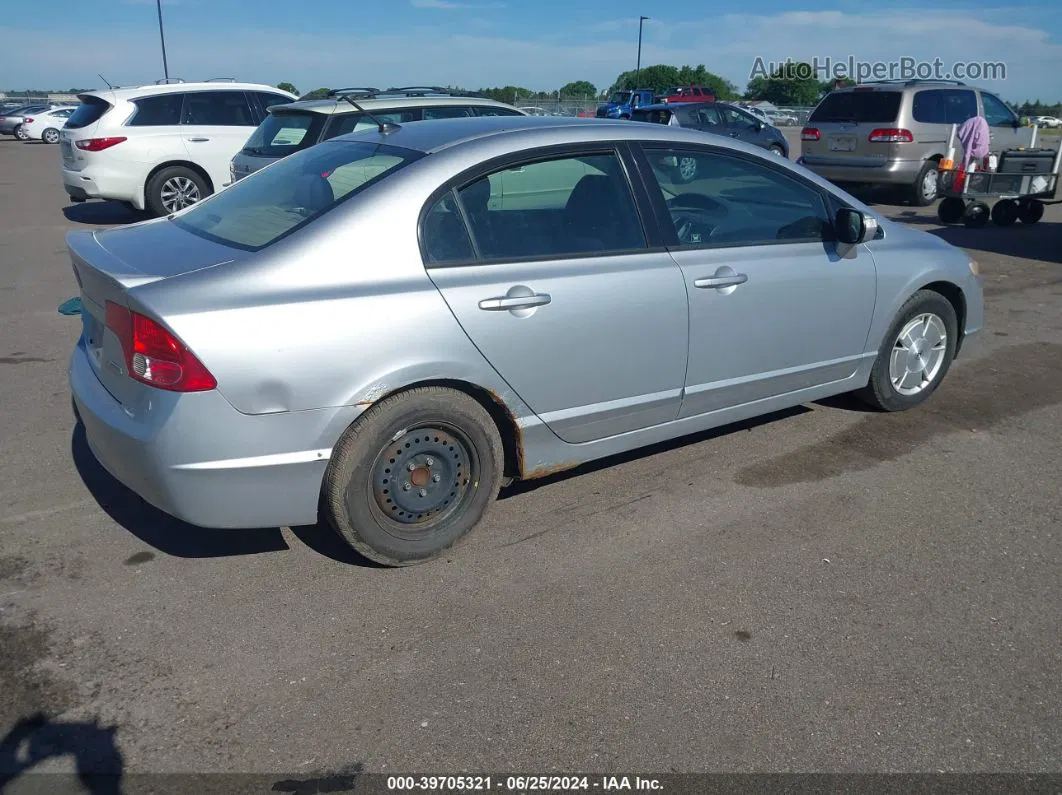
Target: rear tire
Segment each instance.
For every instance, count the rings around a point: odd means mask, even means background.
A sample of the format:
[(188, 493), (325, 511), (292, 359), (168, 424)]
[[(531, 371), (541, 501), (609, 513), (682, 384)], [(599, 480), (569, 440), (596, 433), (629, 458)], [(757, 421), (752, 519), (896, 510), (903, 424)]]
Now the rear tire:
[(1019, 204), (1018, 211), (1018, 217), (1023, 224), (1033, 224), (1039, 221), (1043, 216), (1045, 206), (1041, 200), (1033, 199)]
[(785, 151), (780, 145), (776, 144), (772, 144), (769, 149), (772, 153), (778, 156), (783, 158), (783, 159), (787, 157)]
[(913, 185), (908, 191), (911, 203), (916, 206), (929, 206), (938, 198), (939, 190), (939, 181), (938, 162), (929, 159), (922, 167)]
[(438, 557), (464, 538), (480, 521), (500, 490), (504, 466), (504, 452), (499, 432), (491, 416), (477, 401), (460, 391), (439, 387), (421, 387), (389, 397), (373, 406), (349, 428), (336, 447), (325, 478), (323, 493), (324, 510), (331, 524), (351, 547), (368, 559), (387, 566), (403, 566), (423, 563)]
[(958, 324), (955, 309), (947, 299), (932, 290), (921, 290), (913, 295), (901, 308), (885, 336), (872, 369), (868, 385), (855, 393), (856, 397), (874, 408), (888, 412), (903, 411), (919, 405), (929, 398), (947, 375), (955, 355), (958, 336)]
[(162, 169), (152, 176), (145, 187), (146, 208), (156, 217), (169, 215), (194, 204), (210, 195), (212, 191), (203, 176), (193, 170), (183, 166), (170, 166)]
[(686, 184), (696, 179), (698, 171), (698, 164), (696, 159), (692, 157), (680, 157), (673, 171), (674, 177), (674, 181), (680, 184)]
[(24, 142), (30, 139), (24, 129), (24, 125), (20, 124), (14, 128), (13, 133), (16, 139)]
[(58, 144), (60, 137), (59, 131), (54, 128), (46, 128), (42, 134), (42, 142), (49, 144)]

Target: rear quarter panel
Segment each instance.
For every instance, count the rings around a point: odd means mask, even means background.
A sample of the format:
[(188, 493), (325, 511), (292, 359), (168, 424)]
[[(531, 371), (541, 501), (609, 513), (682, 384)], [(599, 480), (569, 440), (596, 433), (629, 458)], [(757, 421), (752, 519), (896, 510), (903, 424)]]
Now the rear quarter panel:
[(449, 379), (464, 381), (496, 393), (518, 417), (527, 412), (463, 332), (423, 268), (417, 234), (419, 211), (434, 185), (418, 188), (415, 180), (406, 183), (409, 188), (389, 191), (386, 201), (370, 201), (371, 189), (361, 196), (367, 201), (340, 206), (304, 230), (247, 259), (138, 288), (134, 299), (163, 319), (217, 377), (220, 392), (241, 412), (255, 414), (354, 405), (367, 406), (395, 390), (426, 380)]

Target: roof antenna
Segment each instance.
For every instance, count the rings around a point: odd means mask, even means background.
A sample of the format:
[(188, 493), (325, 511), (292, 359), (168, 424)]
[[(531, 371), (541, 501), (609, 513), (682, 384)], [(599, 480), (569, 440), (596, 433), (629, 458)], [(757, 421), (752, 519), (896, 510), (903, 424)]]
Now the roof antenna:
[(115, 87), (107, 81), (107, 79), (100, 74), (96, 75), (106, 84), (107, 84), (109, 89), (113, 90)]
[(377, 124), (379, 132), (383, 134), (394, 132), (401, 129), (400, 125), (392, 122), (384, 122), (368, 111), (364, 110), (349, 94), (341, 94), (341, 98), (346, 101), (356, 109)]

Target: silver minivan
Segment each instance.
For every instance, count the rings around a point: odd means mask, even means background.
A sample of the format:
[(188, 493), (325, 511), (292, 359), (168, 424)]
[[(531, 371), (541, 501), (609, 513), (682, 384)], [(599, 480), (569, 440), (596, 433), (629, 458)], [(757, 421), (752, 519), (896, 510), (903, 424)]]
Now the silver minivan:
[[(802, 152), (798, 162), (822, 177), (842, 186), (883, 185), (902, 188), (911, 204), (927, 207), (938, 197), (938, 163), (946, 155), (951, 127), (981, 114), (991, 129), (991, 151), (1030, 145), (1031, 129), (1022, 128), (1018, 117), (996, 94), (956, 81), (907, 80), (871, 82), (834, 90), (814, 109), (801, 133)], [(961, 156), (961, 148), (956, 141), (956, 156)]]
[[(328, 98), (298, 101), (268, 108), (268, 114), (230, 164), (230, 178), (234, 182), (282, 158), (320, 142), (345, 134), (375, 127), (376, 123), (368, 114), (384, 123), (404, 124), (416, 121), (448, 118), (494, 116), (526, 116), (525, 111), (488, 98), (451, 93), (441, 88), (406, 87), (382, 90), (371, 88), (333, 89)], [(344, 96), (354, 99), (358, 108), (344, 100)]]

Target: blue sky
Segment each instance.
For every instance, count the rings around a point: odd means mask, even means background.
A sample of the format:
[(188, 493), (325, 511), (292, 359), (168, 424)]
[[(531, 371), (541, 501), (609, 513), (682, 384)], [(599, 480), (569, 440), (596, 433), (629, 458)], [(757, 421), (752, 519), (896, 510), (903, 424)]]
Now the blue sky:
[[(1003, 61), (1007, 67), (1006, 81), (972, 80), (997, 90), (1008, 100), (1062, 100), (1062, 4), (1049, 0), (991, 0), (981, 7), (969, 0), (848, 1), (830, 6), (829, 0), (469, 0), (285, 0), (163, 0), (170, 73), (190, 80), (223, 75), (273, 84), (286, 79), (302, 90), (339, 85), (456, 84), (472, 88), (511, 84), (552, 91), (569, 80), (585, 79), (605, 88), (619, 72), (635, 67), (639, 14), (652, 16), (644, 31), (642, 63), (702, 64), (744, 88), (757, 57), (769, 61), (855, 58), (864, 62), (939, 59), (948, 67), (956, 61)], [(0, 22), (0, 88), (96, 86), (98, 72), (117, 85), (149, 82), (163, 76), (154, 0), (49, 0), (44, 4), (10, 3)]]

